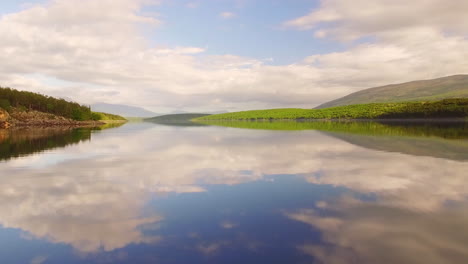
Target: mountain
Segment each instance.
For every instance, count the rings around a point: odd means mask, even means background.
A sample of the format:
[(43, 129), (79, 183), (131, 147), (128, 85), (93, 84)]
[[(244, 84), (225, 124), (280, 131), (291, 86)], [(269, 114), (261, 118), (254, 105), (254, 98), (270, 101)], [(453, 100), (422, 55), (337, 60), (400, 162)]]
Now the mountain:
[(413, 101), (426, 101), (439, 100), (449, 98), (464, 98), (468, 97), (468, 75), (455, 75), (446, 77), (429, 80), (423, 80), (415, 81), (399, 84), (395, 84), (372, 88), (359, 91), (346, 96), (323, 104), (315, 108), (324, 108), (355, 104), (378, 103), (394, 102)]
[(126, 117), (152, 117), (158, 114), (140, 107), (136, 107), (127, 105), (116, 104), (98, 103), (97, 103), (92, 105), (91, 106), (92, 111), (110, 113)]
[(167, 124), (174, 123), (184, 123), (191, 122), (192, 119), (209, 115), (210, 114), (196, 113), (185, 113), (183, 114), (173, 114), (158, 116), (150, 118), (144, 119), (144, 120), (148, 122), (159, 123), (163, 123)]

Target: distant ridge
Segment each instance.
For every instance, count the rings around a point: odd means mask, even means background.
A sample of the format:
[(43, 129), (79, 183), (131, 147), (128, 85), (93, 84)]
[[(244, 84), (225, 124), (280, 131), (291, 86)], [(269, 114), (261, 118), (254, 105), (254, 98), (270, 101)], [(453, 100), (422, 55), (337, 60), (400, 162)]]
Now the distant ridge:
[(158, 114), (150, 111), (141, 107), (137, 107), (133, 106), (119, 104), (97, 103), (91, 105), (91, 109), (94, 111), (99, 112), (103, 112), (110, 113), (126, 117), (152, 117), (158, 115)]
[(182, 114), (171, 114), (153, 117), (144, 119), (145, 121), (159, 123), (177, 123), (184, 122), (182, 123), (189, 122), (193, 119), (196, 118), (210, 115), (211, 114), (197, 113), (184, 113)]
[(405, 83), (388, 85), (362, 90), (332, 101), (320, 105), (315, 108), (324, 108), (356, 104), (379, 103), (394, 102), (417, 101), (431, 101), (452, 98), (468, 98), (468, 75), (455, 75), (451, 76), (428, 80), (413, 81)]

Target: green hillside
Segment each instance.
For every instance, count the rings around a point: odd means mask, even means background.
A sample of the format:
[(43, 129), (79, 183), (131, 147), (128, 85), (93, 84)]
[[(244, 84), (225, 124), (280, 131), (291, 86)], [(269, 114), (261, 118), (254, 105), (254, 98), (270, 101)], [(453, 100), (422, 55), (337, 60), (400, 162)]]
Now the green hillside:
[(92, 112), (89, 106), (81, 105), (75, 102), (72, 102), (36, 93), (25, 91), (21, 91), (14, 89), (0, 87), (0, 107), (10, 113), (18, 113), (31, 111), (35, 111), (54, 115), (78, 121), (103, 120), (125, 120), (123, 117), (105, 113)]
[(346, 105), (357, 104), (377, 103), (392, 102), (417, 101), (426, 101), (439, 100), (449, 98), (468, 98), (468, 75), (456, 75), (452, 76), (429, 80), (414, 81), (400, 84), (395, 84), (367, 89), (353, 93), (341, 98), (325, 103), (317, 107), (318, 109)]
[(100, 117), (99, 118), (98, 120), (113, 121), (127, 121), (127, 119), (121, 116), (113, 114), (106, 113), (100, 112), (92, 112), (96, 115)]
[(156, 123), (186, 123), (191, 121), (193, 119), (207, 116), (210, 114), (196, 113), (185, 113), (183, 114), (173, 114), (158, 116), (150, 118), (144, 119), (144, 121)]
[(197, 121), (220, 120), (285, 120), (289, 119), (293, 120), (308, 119), (403, 119), (454, 118), (464, 118), (468, 117), (468, 98), (464, 99), (446, 99), (438, 101), (422, 102), (383, 103), (365, 104), (343, 106), (320, 109), (279, 109), (259, 110), (245, 111), (205, 116), (195, 119)]

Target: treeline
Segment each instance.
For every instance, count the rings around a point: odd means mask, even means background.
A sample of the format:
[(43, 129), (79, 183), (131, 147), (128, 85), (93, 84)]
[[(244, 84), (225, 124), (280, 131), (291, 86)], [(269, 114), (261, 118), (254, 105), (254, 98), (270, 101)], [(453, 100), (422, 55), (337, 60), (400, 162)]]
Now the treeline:
[(67, 101), (63, 99), (59, 99), (52, 97), (36, 93), (25, 91), (20, 91), (13, 89), (0, 87), (0, 107), (8, 111), (13, 107), (26, 111), (27, 110), (34, 110), (49, 113), (79, 121), (90, 120), (100, 120), (100, 115), (91, 111), (90, 107)]

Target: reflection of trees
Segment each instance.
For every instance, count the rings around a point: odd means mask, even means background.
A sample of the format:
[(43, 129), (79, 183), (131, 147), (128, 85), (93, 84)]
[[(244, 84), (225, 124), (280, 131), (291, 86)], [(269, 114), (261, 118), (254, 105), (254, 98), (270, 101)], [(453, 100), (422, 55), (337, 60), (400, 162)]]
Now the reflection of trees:
[(0, 160), (5, 160), (30, 154), (40, 152), (45, 150), (63, 147), (71, 144), (75, 144), (83, 141), (90, 140), (91, 136), (91, 129), (78, 129), (56, 128), (36, 128), (33, 129), (0, 130)]
[(10, 129), (8, 130), (0, 129), (0, 160), (6, 160), (52, 149), (64, 147), (68, 145), (72, 145), (84, 141), (89, 141), (91, 138), (92, 131), (102, 130), (121, 126), (125, 123), (109, 123), (102, 126), (93, 128), (72, 128), (60, 127), (38, 128)]

